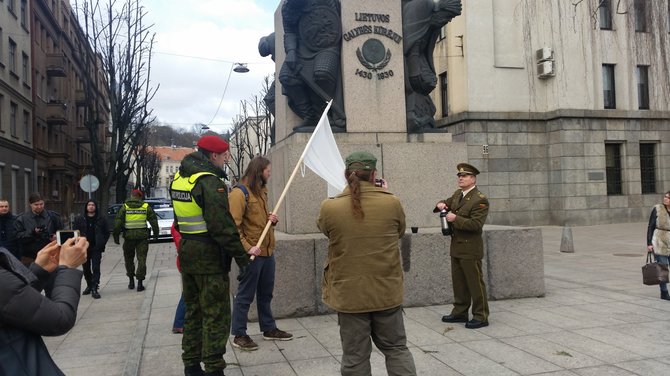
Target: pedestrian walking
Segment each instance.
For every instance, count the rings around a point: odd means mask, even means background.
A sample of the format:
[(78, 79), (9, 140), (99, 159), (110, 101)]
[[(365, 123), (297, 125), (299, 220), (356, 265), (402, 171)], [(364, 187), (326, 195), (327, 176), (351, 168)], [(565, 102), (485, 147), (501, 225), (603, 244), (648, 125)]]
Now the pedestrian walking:
[[(454, 306), (451, 313), (442, 317), (442, 321), (451, 323), (464, 322), (466, 328), (473, 329), (489, 326), (489, 310), (486, 289), (482, 272), (483, 244), (482, 232), (489, 210), (489, 202), (485, 195), (476, 188), (476, 177), (479, 173), (478, 169), (468, 163), (461, 163), (457, 165), (458, 188), (451, 197), (437, 203), (434, 212), (445, 210), (449, 211), (446, 216), (447, 221), (452, 224), (453, 232), (451, 236), (450, 250), (452, 283), (454, 294)], [(472, 319), (469, 319), (469, 310), (472, 305)]]
[[(668, 265), (670, 253), (670, 191), (666, 191), (664, 195), (661, 204), (658, 204), (653, 207), (649, 219), (647, 231), (647, 249), (648, 253), (653, 253), (656, 262)], [(660, 298), (664, 300), (670, 300), (670, 296), (668, 292), (667, 283), (660, 283)]]
[(341, 194), (322, 203), (317, 223), (318, 227), (329, 240), (328, 253), (324, 268), (322, 284), (322, 299), (325, 304), (337, 311), (342, 347), (341, 375), (346, 376), (371, 375), (370, 355), (372, 341), (385, 356), (387, 373), (391, 376), (409, 376), (416, 375), (414, 360), (407, 347), (402, 307), (404, 288), (398, 240), (405, 232), (405, 214), (398, 198), (382, 187), (375, 186), (376, 168), (376, 157), (366, 152), (356, 152), (347, 156), (345, 174), (347, 185)]
[[(270, 212), (267, 186), (271, 173), (271, 164), (269, 159), (258, 155), (251, 160), (240, 182), (232, 190), (229, 196), (230, 211), (238, 230), (243, 245), (247, 253), (256, 255), (255, 259), (249, 266), (248, 271), (240, 281), (233, 305), (231, 334), (235, 337), (232, 345), (246, 351), (252, 351), (258, 349), (258, 345), (247, 335), (248, 312), (255, 295), (257, 301), (258, 319), (259, 326), (265, 340), (276, 340), (285, 341), (293, 339), (293, 335), (277, 328), (276, 322), (273, 316), (271, 307), (275, 278), (275, 265), (274, 250), (275, 246), (274, 227), (278, 223), (278, 218), (275, 214)], [(258, 248), (257, 244), (269, 220), (273, 223)]]
[(223, 358), (230, 333), (230, 310), (229, 274), (231, 261), (235, 259), (243, 277), (250, 260), (242, 245), (233, 219), (229, 211), (228, 192), (223, 180), (226, 176), (223, 168), (230, 157), (227, 143), (218, 136), (204, 136), (197, 142), (198, 150), (184, 157), (170, 188), (170, 192), (177, 221), (178, 230), (182, 237), (179, 253), (184, 301), (186, 305), (186, 312), (182, 342), (182, 358), (185, 368), (185, 375), (203, 375), (200, 363), (204, 363), (205, 375), (222, 375), (227, 363)]
[(99, 213), (97, 202), (89, 199), (85, 205), (83, 215), (77, 216), (74, 222), (74, 229), (79, 231), (81, 236), (85, 236), (89, 243), (86, 262), (83, 265), (84, 276), (87, 286), (81, 294), (86, 295), (90, 294), (94, 299), (100, 299), (99, 286), (101, 274), (100, 268), (102, 257), (105, 247), (110, 235), (110, 231), (107, 219), (105, 215)]
[[(145, 290), (143, 282), (146, 276), (146, 261), (148, 250), (150, 233), (147, 227), (147, 220), (151, 227), (154, 238), (158, 240), (159, 232), (159, 228), (156, 214), (150, 206), (142, 200), (143, 194), (139, 189), (133, 189), (129, 198), (120, 209), (115, 219), (113, 234), (115, 244), (120, 244), (119, 237), (122, 231), (124, 239), (123, 249), (126, 272), (129, 279), (128, 289), (135, 289), (135, 277), (137, 280), (137, 292)], [(137, 257), (137, 269), (135, 269), (135, 257)]]
[(19, 215), (15, 222), (16, 235), (21, 251), (21, 260), (24, 265), (28, 265), (34, 261), (38, 251), (55, 239), (56, 231), (63, 229), (63, 225), (60, 218), (60, 214), (45, 208), (45, 201), (39, 193), (31, 193), (29, 199), (30, 210)]
[(11, 212), (8, 200), (0, 198), (0, 246), (5, 248), (20, 261), (21, 257), (16, 236), (16, 231), (15, 226), (16, 216)]

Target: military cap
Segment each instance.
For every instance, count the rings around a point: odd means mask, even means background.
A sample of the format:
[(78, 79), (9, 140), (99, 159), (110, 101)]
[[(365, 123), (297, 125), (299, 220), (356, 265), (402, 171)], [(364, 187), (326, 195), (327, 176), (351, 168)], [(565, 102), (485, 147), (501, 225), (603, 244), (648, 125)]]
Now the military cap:
[(197, 147), (202, 150), (204, 150), (215, 153), (222, 153), (228, 150), (229, 146), (227, 142), (217, 136), (210, 135), (201, 137), (197, 143)]
[(346, 159), (346, 168), (352, 170), (376, 170), (376, 164), (377, 160), (372, 154), (363, 151), (359, 151), (350, 154)]
[(131, 195), (138, 197), (142, 197), (143, 196), (143, 192), (139, 189), (134, 189), (131, 191)]
[(466, 163), (461, 163), (457, 165), (457, 175), (477, 175), (481, 172), (478, 169), (471, 165)]

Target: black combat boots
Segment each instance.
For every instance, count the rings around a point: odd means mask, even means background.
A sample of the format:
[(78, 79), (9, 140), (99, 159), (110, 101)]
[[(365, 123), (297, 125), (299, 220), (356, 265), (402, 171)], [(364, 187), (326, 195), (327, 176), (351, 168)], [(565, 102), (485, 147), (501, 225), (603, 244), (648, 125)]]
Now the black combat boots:
[(187, 376), (204, 376), (205, 374), (203, 370), (201, 369), (200, 365), (192, 365), (188, 366), (185, 366), (184, 371), (184, 375)]
[(131, 290), (135, 288), (135, 286), (134, 277), (129, 277), (129, 280), (128, 289), (132, 289)]
[(137, 283), (137, 290), (138, 292), (146, 290), (145, 289), (145, 288), (143, 284), (143, 280), (138, 280)]
[(668, 291), (661, 291), (661, 293), (660, 298), (664, 300), (670, 300), (670, 293), (669, 295)]

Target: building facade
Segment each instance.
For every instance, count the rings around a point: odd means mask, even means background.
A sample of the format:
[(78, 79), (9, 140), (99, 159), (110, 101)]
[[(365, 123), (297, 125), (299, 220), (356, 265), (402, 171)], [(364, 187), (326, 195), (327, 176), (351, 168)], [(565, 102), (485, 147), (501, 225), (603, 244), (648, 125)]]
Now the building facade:
[(88, 194), (80, 189), (78, 183), (82, 176), (91, 173), (91, 139), (97, 139), (101, 146), (100, 155), (105, 159), (108, 152), (107, 131), (110, 119), (107, 86), (98, 56), (93, 52), (78, 22), (68, 1), (26, 0), (1, 0), (0, 7), (0, 125), (0, 195), (9, 198), (14, 213), (28, 209), (27, 197), (32, 192), (40, 192), (45, 198), (49, 209), (57, 211), (66, 219), (75, 213), (81, 212)]
[(29, 193), (33, 190), (36, 167), (32, 124), (34, 115), (32, 98), (33, 80), (31, 74), (32, 66), (31, 62), (30, 5), (27, 0), (2, 0), (0, 4), (0, 197), (8, 199), (12, 212), (23, 212)]
[(156, 187), (152, 188), (151, 196), (159, 198), (170, 198), (169, 194), (169, 190), (171, 183), (174, 179), (174, 175), (178, 172), (181, 162), (185, 156), (195, 151), (195, 148), (178, 147), (173, 146), (171, 147), (151, 147), (151, 151), (155, 152), (160, 156), (161, 166), (157, 181)]
[(482, 171), (477, 183), (490, 199), (489, 223), (504, 225), (583, 225), (647, 220), (652, 205), (661, 203), (662, 193), (670, 189), (670, 75), (670, 6), (667, 0), (588, 0), (578, 3), (550, 0), (463, 1), (463, 14), (448, 24), (436, 47), (434, 55), (438, 86), (432, 95), (437, 108), (436, 122), (453, 134), (453, 140), (468, 143), (468, 160)]

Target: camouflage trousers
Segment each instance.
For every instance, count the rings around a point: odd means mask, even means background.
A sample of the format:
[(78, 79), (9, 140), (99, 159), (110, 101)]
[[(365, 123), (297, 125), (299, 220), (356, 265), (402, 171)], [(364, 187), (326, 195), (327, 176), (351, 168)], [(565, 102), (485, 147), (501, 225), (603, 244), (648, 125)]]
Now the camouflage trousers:
[[(144, 280), (146, 275), (146, 262), (149, 244), (148, 239), (141, 239), (137, 240), (129, 239), (124, 239), (123, 248), (126, 273), (128, 277), (135, 277), (139, 280)], [(136, 255), (137, 257), (137, 269), (135, 270), (134, 260)]]
[(223, 358), (230, 333), (231, 313), (231, 305), (229, 291), (229, 281), (228, 274), (196, 274), (182, 273), (183, 296), (186, 307), (186, 312), (184, 324), (184, 332), (182, 340), (182, 359), (185, 366), (204, 364), (206, 372), (214, 372), (225, 368), (226, 364)]

